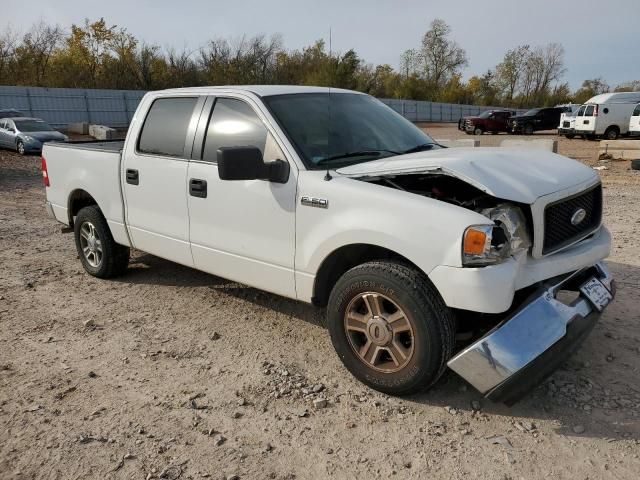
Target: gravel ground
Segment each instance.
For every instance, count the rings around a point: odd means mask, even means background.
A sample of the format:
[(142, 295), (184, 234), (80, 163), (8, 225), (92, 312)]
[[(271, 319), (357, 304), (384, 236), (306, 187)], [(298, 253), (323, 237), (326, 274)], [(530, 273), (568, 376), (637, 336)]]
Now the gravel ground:
[[(60, 234), (60, 226), (46, 216), (37, 156), (24, 158), (2, 150), (0, 166), (0, 479), (47, 479), (350, 478), (637, 479), (640, 468), (640, 299), (636, 291), (640, 285), (640, 172), (630, 170), (628, 162), (609, 162), (601, 173), (605, 189), (605, 219), (615, 238), (609, 264), (618, 280), (619, 294), (579, 352), (544, 384), (513, 408), (489, 403), (453, 373), (447, 373), (432, 391), (400, 400), (367, 389), (352, 378), (337, 359), (322, 323), (323, 311), (193, 270), (137, 251), (127, 274), (118, 280), (102, 281), (83, 273), (70, 235)], [(560, 139), (560, 152), (592, 165), (598, 164), (596, 142)], [(430, 125), (425, 128), (436, 138), (468, 138), (452, 126)], [(506, 136), (481, 136), (482, 145), (494, 144)]]

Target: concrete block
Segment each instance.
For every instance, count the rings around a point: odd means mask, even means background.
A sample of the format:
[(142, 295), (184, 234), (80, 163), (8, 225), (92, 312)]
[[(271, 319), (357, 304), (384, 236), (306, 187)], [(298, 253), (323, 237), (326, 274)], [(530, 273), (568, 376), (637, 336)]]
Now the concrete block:
[(530, 140), (518, 139), (505, 139), (500, 143), (500, 147), (515, 148), (533, 149), (550, 151), (557, 154), (558, 148), (558, 141), (554, 139), (534, 139)]
[(87, 135), (89, 134), (89, 126), (88, 122), (78, 122), (76, 123), (72, 123), (68, 124), (67, 131), (70, 133), (74, 133), (78, 134)]
[(608, 158), (615, 160), (627, 160), (640, 159), (640, 139), (636, 140), (604, 140), (600, 141), (599, 150), (599, 157), (604, 155)]
[(97, 125), (91, 124), (89, 127), (89, 135), (98, 140), (110, 140), (115, 138), (116, 130), (106, 126), (101, 125)]
[(454, 139), (456, 140), (448, 139), (435, 139), (436, 142), (446, 147), (451, 148), (480, 147), (480, 140), (471, 138), (472, 139)]

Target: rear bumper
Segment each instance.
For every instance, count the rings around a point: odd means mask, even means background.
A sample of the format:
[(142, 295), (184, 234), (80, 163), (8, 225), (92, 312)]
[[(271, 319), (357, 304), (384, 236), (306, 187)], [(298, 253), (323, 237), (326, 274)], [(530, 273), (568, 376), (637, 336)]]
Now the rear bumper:
[(45, 203), (45, 208), (49, 217), (50, 217), (57, 220), (51, 202), (47, 201)]
[(559, 367), (581, 344), (591, 331), (601, 314), (581, 292), (569, 305), (556, 298), (561, 290), (579, 291), (579, 286), (588, 279), (594, 277), (598, 278), (611, 294), (615, 297), (615, 283), (604, 264), (599, 264), (556, 278), (542, 284), (536, 293), (497, 327), (453, 357), (448, 363), (449, 367), (491, 400), (512, 405)]

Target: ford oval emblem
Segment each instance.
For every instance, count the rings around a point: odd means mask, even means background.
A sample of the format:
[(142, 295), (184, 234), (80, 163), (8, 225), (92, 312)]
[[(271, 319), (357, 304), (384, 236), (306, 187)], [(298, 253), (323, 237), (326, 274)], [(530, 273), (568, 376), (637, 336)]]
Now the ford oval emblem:
[(572, 225), (576, 226), (583, 222), (586, 217), (587, 213), (585, 209), (581, 208), (578, 208), (573, 214), (570, 221)]

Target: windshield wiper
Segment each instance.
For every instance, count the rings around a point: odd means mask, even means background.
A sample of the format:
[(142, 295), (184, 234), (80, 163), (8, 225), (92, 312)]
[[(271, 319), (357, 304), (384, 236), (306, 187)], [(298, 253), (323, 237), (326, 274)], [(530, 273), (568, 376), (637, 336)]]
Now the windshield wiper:
[(424, 143), (426, 144), (421, 144), (406, 150), (401, 153), (405, 154), (412, 153), (429, 150), (433, 148), (433, 147), (437, 145), (436, 143)]
[(361, 156), (374, 155), (379, 156), (383, 153), (390, 153), (394, 155), (398, 155), (401, 153), (395, 151), (380, 149), (373, 149), (369, 150), (364, 150), (351, 152), (347, 152), (340, 154), (335, 155), (319, 160), (315, 165), (321, 165), (332, 162), (331, 161), (349, 158)]

